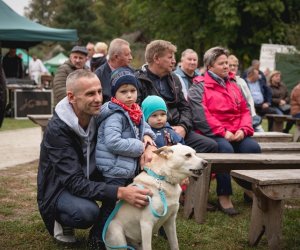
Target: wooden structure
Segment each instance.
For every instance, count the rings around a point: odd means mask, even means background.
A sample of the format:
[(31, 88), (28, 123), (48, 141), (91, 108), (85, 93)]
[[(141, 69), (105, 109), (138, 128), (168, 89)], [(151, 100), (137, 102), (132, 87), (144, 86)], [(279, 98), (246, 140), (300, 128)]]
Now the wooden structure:
[(197, 153), (198, 156), (208, 161), (208, 166), (197, 180), (190, 178), (190, 183), (187, 189), (186, 194), (184, 208), (184, 214), (185, 218), (191, 218), (193, 214), (197, 223), (204, 223), (208, 198), (209, 186), (211, 176), (211, 172), (218, 173), (230, 173), (231, 170), (250, 170), (273, 169), (300, 169), (300, 152), (296, 154), (244, 154), (232, 153), (233, 154), (226, 153)]
[(292, 142), (293, 140), (293, 136), (290, 134), (279, 132), (255, 132), (253, 136), (251, 137), (254, 139), (258, 142)]
[(282, 227), (283, 208), (284, 206), (283, 201), (286, 199), (300, 198), (300, 169), (288, 169), (272, 170), (235, 170), (230, 173), (235, 179), (250, 182), (252, 185), (252, 189), (254, 193), (252, 208), (251, 220), (249, 234), (249, 242), (252, 247), (258, 244), (263, 234), (265, 233), (268, 241), (268, 245), (270, 249), (281, 249)]
[(28, 118), (35, 123), (41, 126), (42, 133), (42, 135), (49, 121), (52, 117), (52, 115), (27, 115)]

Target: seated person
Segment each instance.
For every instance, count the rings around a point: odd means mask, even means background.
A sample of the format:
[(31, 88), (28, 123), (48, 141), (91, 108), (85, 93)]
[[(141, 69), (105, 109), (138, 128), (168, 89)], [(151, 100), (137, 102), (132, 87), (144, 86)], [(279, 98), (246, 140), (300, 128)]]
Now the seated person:
[[(272, 99), (272, 92), (271, 90), (259, 76), (259, 72), (256, 68), (252, 67), (250, 67), (247, 72), (247, 76), (245, 80), (248, 85), (249, 88), (254, 101), (255, 109), (257, 114), (261, 116), (263, 116), (266, 114), (277, 114), (275, 108), (271, 107)], [(272, 122), (269, 122), (269, 131), (271, 131), (272, 127)]]
[[(281, 80), (281, 72), (276, 70), (274, 70), (270, 75), (269, 79), (269, 83), (272, 93), (272, 107), (276, 109), (277, 114), (282, 115), (289, 115), (290, 113), (290, 106), (289, 102), (290, 98), (287, 87)], [(293, 125), (293, 121), (288, 121), (285, 128), (282, 132), (289, 133), (289, 131)]]
[[(194, 129), (199, 133), (204, 134), (217, 142), (219, 153), (260, 153), (261, 149), (257, 142), (251, 138), (254, 132), (250, 112), (248, 108), (246, 100), (243, 95), (241, 90), (236, 83), (234, 76), (229, 70), (228, 63), (228, 56), (229, 52), (225, 49), (221, 47), (214, 47), (205, 52), (203, 61), (207, 70), (204, 76), (199, 76), (194, 78), (194, 83), (190, 88), (188, 92), (188, 99), (192, 112)], [(217, 185), (218, 206), (221, 211), (231, 216), (238, 214), (238, 211), (234, 209), (230, 196), (232, 193), (231, 179), (229, 173), (216, 173)]]
[(23, 78), (24, 76), (24, 71), (23, 66), (22, 59), (17, 56), (16, 53), (16, 48), (10, 48), (8, 53), (4, 56), (3, 61), (3, 67), (5, 74), (6, 78)]
[(269, 83), (272, 93), (272, 107), (276, 108), (277, 113), (281, 115), (290, 113), (289, 96), (288, 90), (286, 85), (281, 81), (281, 72), (276, 70), (270, 73)]
[(155, 143), (158, 148), (166, 146), (174, 145), (178, 143), (185, 144), (183, 138), (178, 134), (172, 128), (167, 121), (167, 107), (164, 100), (158, 96), (151, 95), (146, 98), (142, 103), (142, 110), (146, 120), (156, 135)]
[(291, 93), (291, 98), (290, 96), (291, 102), (291, 115), (295, 118), (300, 118), (300, 80), (295, 87), (293, 89)]
[(261, 125), (261, 121), (262, 121), (261, 117), (257, 115), (255, 110), (254, 103), (251, 93), (248, 86), (244, 79), (239, 76), (238, 73), (239, 62), (238, 58), (234, 55), (231, 55), (228, 57), (229, 71), (235, 74), (236, 82), (240, 87), (244, 96), (245, 96), (247, 102), (250, 109), (250, 112), (252, 117), (252, 121), (253, 127), (256, 132), (264, 132), (264, 131)]

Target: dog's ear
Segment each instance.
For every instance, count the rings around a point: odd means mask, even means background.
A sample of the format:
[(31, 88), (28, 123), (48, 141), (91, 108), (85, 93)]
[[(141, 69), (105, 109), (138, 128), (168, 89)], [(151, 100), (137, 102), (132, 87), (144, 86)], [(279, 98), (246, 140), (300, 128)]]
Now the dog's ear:
[(167, 146), (163, 146), (163, 147), (156, 149), (158, 150), (152, 151), (159, 156), (164, 158), (167, 159), (169, 158), (172, 153), (173, 155), (173, 149), (172, 151), (171, 147)]

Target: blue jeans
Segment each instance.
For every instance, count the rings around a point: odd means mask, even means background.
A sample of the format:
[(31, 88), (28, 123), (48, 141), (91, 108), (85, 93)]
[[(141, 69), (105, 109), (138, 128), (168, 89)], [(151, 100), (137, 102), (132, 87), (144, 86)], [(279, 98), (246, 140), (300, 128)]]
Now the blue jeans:
[(99, 207), (95, 201), (73, 195), (69, 192), (65, 190), (60, 195), (57, 201), (56, 208), (56, 219), (61, 225), (68, 226), (73, 228), (84, 229), (88, 228), (97, 222), (99, 217), (100, 211)]
[[(250, 137), (246, 137), (242, 140), (238, 142), (230, 142), (225, 139), (225, 138), (220, 137), (216, 137), (213, 139), (217, 142), (219, 151), (217, 152), (222, 153), (261, 153), (261, 149), (257, 142), (251, 138)], [(219, 196), (223, 195), (227, 196), (228, 195), (232, 195), (232, 190), (231, 179), (230, 174), (226, 173), (222, 173), (220, 174), (216, 174), (217, 186), (217, 195)]]

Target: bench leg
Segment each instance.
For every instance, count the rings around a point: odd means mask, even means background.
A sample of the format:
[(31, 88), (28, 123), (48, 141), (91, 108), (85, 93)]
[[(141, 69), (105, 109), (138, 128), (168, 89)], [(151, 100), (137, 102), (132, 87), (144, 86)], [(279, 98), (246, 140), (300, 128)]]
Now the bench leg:
[(281, 200), (277, 201), (269, 199), (264, 196), (258, 197), (256, 194), (253, 198), (252, 212), (251, 217), (250, 227), (249, 234), (249, 243), (252, 247), (258, 244), (263, 234), (265, 233), (268, 241), (268, 245), (270, 249), (280, 249), (281, 240), (282, 236), (282, 215), (283, 203)]
[(205, 218), (207, 206), (208, 196), (209, 187), (211, 170), (211, 166), (209, 165), (203, 172), (202, 174), (196, 181), (192, 179), (186, 191), (184, 210), (184, 217), (187, 218), (191, 218), (193, 212), (194, 212), (195, 220), (198, 223), (203, 223), (205, 222)]
[(275, 200), (268, 199), (268, 211), (265, 216), (266, 232), (267, 239), (268, 241), (268, 245), (270, 249), (282, 249), (280, 248), (282, 236), (282, 225), (283, 205), (283, 201), (279, 200), (275, 201)]
[(252, 208), (250, 224), (249, 237), (249, 242), (250, 246), (256, 246), (259, 242), (261, 238), (264, 233), (265, 229), (263, 222), (263, 212), (259, 207), (259, 202), (256, 195), (253, 196), (253, 201)]

